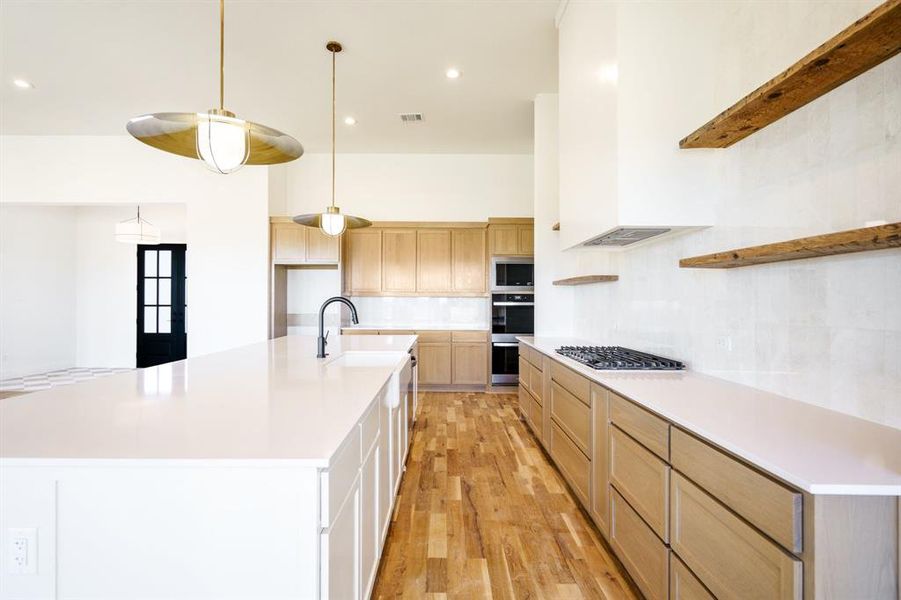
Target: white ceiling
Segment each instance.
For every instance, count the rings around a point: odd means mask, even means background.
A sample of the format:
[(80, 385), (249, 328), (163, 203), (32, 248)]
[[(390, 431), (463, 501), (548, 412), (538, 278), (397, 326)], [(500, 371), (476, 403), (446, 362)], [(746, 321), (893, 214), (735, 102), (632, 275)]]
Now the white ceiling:
[[(280, 129), (298, 138), (309, 153), (329, 150), (330, 56), (323, 46), (329, 38), (343, 42), (346, 51), (338, 55), (338, 116), (353, 115), (359, 123), (352, 128), (339, 123), (338, 150), (342, 152), (524, 153), (532, 152), (531, 101), (536, 93), (557, 90), (555, 13), (557, 0), (398, 0), (340, 1), (226, 0), (226, 107), (241, 117)], [(0, 35), (2, 39), (0, 134), (124, 135), (128, 118), (148, 112), (208, 110), (218, 103), (218, 2), (214, 0), (3, 0), (0, 4)], [(423, 112), (424, 123), (403, 126), (398, 113)], [(18, 90), (10, 83), (17, 77), (33, 82), (36, 89)], [(454, 82), (444, 76), (448, 66), (459, 67), (463, 76)]]

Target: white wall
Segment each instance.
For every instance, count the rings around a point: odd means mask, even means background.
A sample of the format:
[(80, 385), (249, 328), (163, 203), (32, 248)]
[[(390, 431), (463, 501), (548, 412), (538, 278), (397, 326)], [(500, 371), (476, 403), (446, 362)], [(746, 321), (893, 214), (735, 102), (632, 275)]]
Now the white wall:
[(178, 203), (186, 205), (188, 301), (187, 316), (189, 357), (266, 339), (268, 262), (268, 174), (266, 168), (248, 167), (227, 177), (207, 171), (200, 162), (164, 153), (141, 144), (128, 136), (0, 136), (0, 202), (31, 204), (127, 204)]
[[(337, 157), (336, 204), (345, 212), (373, 220), (484, 221), (489, 217), (532, 216), (532, 159), (531, 155), (373, 154), (342, 154)], [(322, 211), (330, 201), (331, 166), (329, 154), (309, 154), (292, 163), (272, 169), (273, 197), (270, 202), (270, 214), (280, 216)]]
[(75, 334), (76, 312), (75, 297), (76, 265), (75, 251), (75, 209), (67, 207), (0, 206), (0, 380), (75, 366)]
[[(76, 313), (75, 324), (76, 354), (75, 367), (134, 367), (136, 346), (136, 301), (137, 267), (136, 246), (116, 242), (113, 236), (114, 223), (136, 216), (134, 208), (125, 206), (92, 206), (75, 208), (76, 243), (75, 250), (77, 261), (75, 283), (75, 297)], [(186, 243), (185, 205), (155, 204), (142, 207), (142, 217), (161, 229), (161, 241), (165, 243)]]
[[(863, 226), (869, 220), (901, 221), (901, 57), (896, 57), (728, 149), (685, 151), (719, 164), (723, 177), (710, 182), (717, 217), (715, 228), (616, 254), (597, 250), (567, 253), (564, 259), (585, 273), (617, 271), (620, 282), (576, 288), (571, 333), (596, 342), (627, 345), (686, 360), (692, 368), (901, 428), (901, 257), (896, 250), (848, 255), (729, 270), (679, 270), (679, 258), (749, 245)], [(652, 35), (634, 41), (649, 46), (640, 54), (655, 62), (647, 69), (678, 70), (680, 65), (671, 63), (668, 48), (691, 37), (693, 51), (719, 57), (706, 78), (683, 81), (659, 102), (659, 111), (646, 114), (651, 121), (667, 119), (667, 114), (694, 115), (690, 131), (862, 15), (878, 2), (678, 3), (679, 15), (655, 26)], [(672, 202), (679, 203), (687, 188), (663, 168), (646, 171), (649, 189), (669, 191)], [(700, 26), (715, 11), (729, 11), (728, 30), (713, 33)], [(663, 125), (660, 140), (647, 148), (674, 146), (678, 138)], [(645, 16), (652, 5), (632, 7)], [(694, 88), (692, 94), (681, 94), (681, 87)], [(649, 166), (660, 157), (646, 156)]]
[[(330, 297), (342, 294), (340, 272), (337, 268), (330, 269), (322, 268), (295, 268), (287, 270), (287, 311), (289, 315), (288, 335), (318, 335), (318, 312), (323, 301)], [(326, 310), (324, 323), (332, 336), (338, 335), (340, 328), (342, 304), (332, 304)]]

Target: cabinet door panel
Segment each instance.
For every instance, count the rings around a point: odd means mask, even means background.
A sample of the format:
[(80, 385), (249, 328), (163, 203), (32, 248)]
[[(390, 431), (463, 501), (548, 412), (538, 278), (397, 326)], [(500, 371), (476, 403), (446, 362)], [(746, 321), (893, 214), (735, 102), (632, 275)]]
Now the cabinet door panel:
[(337, 263), (339, 259), (339, 237), (327, 236), (319, 228), (306, 228), (306, 258), (307, 262), (318, 263)]
[(515, 255), (519, 254), (519, 246), (518, 231), (516, 225), (493, 225), (490, 227), (491, 243), (491, 251), (492, 255)]
[(292, 223), (273, 223), (271, 226), (272, 248), (272, 257), (274, 262), (302, 262), (306, 261), (305, 244), (306, 227)]
[(418, 361), (419, 383), (424, 385), (451, 384), (451, 343), (420, 343)]
[(481, 293), (486, 291), (486, 231), (482, 229), (461, 229), (453, 231), (453, 289), (457, 292), (470, 292)]
[(356, 293), (365, 292), (372, 293), (381, 292), (382, 276), (382, 245), (381, 230), (363, 229), (346, 232), (346, 247), (347, 291)]
[(459, 384), (482, 385), (487, 383), (488, 361), (487, 357), (488, 347), (486, 343), (453, 343), (453, 384)]
[(359, 538), (359, 505), (360, 497), (358, 480), (346, 501), (337, 514), (332, 524), (324, 535), (323, 548), (326, 553), (322, 566), (322, 581), (328, 584), (322, 586), (322, 599), (335, 598), (356, 599), (360, 597), (359, 587), (360, 559), (358, 542)]
[(526, 225), (520, 227), (518, 231), (518, 249), (520, 254), (527, 255), (534, 255), (534, 225)]
[(413, 230), (385, 230), (383, 234), (383, 292), (416, 292), (417, 249), (417, 232)]
[(364, 597), (368, 597), (377, 572), (380, 542), (378, 517), (379, 513), (379, 447), (377, 443), (371, 450), (362, 467), (360, 483), (361, 487), (360, 495), (361, 517), (361, 580)]
[(602, 534), (609, 538), (609, 421), (608, 413), (609, 399), (606, 390), (597, 384), (592, 384), (591, 390), (593, 427), (591, 460), (593, 472), (592, 484), (594, 488), (594, 493), (592, 497), (592, 508), (590, 512)]
[(452, 262), (451, 255), (452, 239), (450, 230), (418, 230), (418, 254), (417, 291), (428, 292), (446, 292), (452, 290)]

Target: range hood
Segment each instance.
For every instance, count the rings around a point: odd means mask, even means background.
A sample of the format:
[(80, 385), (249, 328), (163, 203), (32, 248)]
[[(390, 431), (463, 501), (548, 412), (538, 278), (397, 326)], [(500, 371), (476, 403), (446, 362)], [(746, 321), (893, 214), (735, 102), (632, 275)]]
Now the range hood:
[(623, 247), (668, 233), (673, 230), (670, 228), (617, 227), (617, 228), (583, 242), (581, 246), (592, 247), (602, 246), (609, 247)]

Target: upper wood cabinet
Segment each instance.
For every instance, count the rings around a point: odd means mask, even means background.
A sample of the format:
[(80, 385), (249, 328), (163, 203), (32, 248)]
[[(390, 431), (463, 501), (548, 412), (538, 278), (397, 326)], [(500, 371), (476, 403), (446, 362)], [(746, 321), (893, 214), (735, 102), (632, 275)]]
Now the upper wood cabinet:
[(345, 274), (345, 289), (347, 293), (363, 293), (380, 292), (382, 288), (382, 233), (381, 229), (366, 228), (355, 230), (349, 230), (344, 234), (346, 247)]
[(336, 264), (339, 259), (339, 238), (327, 236), (318, 229), (299, 225), (284, 217), (276, 217), (271, 220), (270, 231), (272, 262), (276, 264)]
[(382, 264), (383, 273), (382, 292), (415, 292), (417, 288), (417, 231), (413, 229), (398, 229), (396, 230), (384, 230), (382, 234), (382, 247), (383, 251)]
[(490, 255), (495, 256), (530, 256), (534, 254), (534, 223), (532, 218), (501, 218), (499, 219), (490, 219), (488, 228)]
[(452, 290), (452, 236), (450, 230), (440, 230), (422, 229), (417, 232), (418, 238), (418, 254), (417, 291), (430, 292)]
[(459, 292), (485, 292), (487, 285), (486, 280), (487, 274), (486, 229), (459, 229), (452, 232), (452, 258), (453, 290)]

